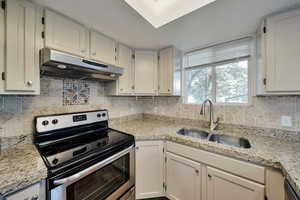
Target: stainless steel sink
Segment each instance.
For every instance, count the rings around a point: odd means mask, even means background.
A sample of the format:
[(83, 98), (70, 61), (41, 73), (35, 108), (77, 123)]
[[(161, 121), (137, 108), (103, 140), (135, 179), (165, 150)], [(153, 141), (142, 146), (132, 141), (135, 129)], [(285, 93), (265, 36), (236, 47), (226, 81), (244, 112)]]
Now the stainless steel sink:
[(248, 140), (244, 138), (237, 137), (225, 135), (216, 134), (212, 134), (209, 139), (209, 141), (216, 142), (222, 144), (233, 146), (241, 148), (251, 148), (251, 144), (250, 144), (249, 140)]
[(180, 129), (177, 133), (184, 136), (195, 137), (193, 138), (207, 139), (209, 135), (209, 133), (205, 131), (195, 129), (191, 129), (184, 128)]

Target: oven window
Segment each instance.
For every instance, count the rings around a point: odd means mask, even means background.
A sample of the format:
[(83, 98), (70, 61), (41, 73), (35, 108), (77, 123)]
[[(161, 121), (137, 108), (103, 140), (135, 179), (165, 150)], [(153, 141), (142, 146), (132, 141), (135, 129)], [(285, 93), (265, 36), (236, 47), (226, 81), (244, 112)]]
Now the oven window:
[(90, 175), (67, 187), (67, 200), (103, 200), (125, 183), (129, 180), (130, 173), (129, 164), (130, 166), (129, 154), (126, 155), (117, 160), (110, 164), (102, 168)]

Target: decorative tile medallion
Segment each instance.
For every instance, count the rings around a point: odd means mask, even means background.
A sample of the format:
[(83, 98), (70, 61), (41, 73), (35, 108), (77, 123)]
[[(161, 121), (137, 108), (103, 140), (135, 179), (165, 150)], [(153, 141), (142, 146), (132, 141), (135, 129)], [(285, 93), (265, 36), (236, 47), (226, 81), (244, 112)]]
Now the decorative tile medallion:
[(80, 80), (64, 79), (63, 84), (63, 105), (85, 105), (89, 103), (90, 91), (89, 84), (82, 80)]

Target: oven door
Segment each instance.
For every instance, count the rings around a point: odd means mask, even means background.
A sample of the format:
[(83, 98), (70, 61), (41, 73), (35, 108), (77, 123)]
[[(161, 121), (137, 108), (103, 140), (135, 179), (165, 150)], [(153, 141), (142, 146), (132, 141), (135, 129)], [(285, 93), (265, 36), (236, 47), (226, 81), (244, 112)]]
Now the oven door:
[(134, 186), (135, 182), (135, 158), (134, 147), (132, 146), (88, 168), (83, 170), (78, 173), (62, 179), (54, 180), (53, 184), (59, 186), (54, 188), (50, 191), (51, 199), (52, 200), (114, 200), (118, 199), (127, 191)]

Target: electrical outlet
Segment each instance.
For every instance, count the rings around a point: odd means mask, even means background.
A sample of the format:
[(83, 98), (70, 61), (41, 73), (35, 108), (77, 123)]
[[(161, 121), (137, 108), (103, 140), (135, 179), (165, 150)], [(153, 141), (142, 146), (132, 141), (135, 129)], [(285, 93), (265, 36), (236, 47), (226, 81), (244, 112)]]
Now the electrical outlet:
[(293, 126), (292, 122), (292, 118), (289, 116), (281, 116), (281, 126), (286, 127), (292, 127)]

